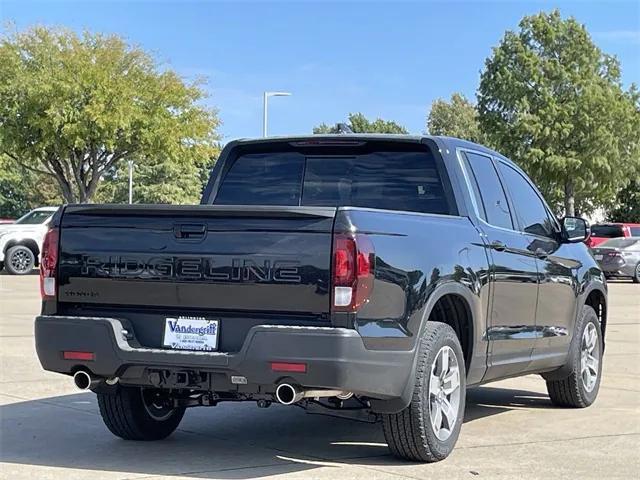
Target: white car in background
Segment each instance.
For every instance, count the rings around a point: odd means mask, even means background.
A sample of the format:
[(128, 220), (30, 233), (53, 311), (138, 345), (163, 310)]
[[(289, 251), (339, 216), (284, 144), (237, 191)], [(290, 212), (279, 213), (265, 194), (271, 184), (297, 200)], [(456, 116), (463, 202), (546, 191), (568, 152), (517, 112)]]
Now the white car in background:
[(43, 207), (35, 209), (18, 219), (15, 223), (0, 225), (0, 270), (3, 266), (9, 274), (22, 275), (30, 273), (34, 267), (38, 265), (43, 240), (52, 216), (57, 211), (58, 207)]

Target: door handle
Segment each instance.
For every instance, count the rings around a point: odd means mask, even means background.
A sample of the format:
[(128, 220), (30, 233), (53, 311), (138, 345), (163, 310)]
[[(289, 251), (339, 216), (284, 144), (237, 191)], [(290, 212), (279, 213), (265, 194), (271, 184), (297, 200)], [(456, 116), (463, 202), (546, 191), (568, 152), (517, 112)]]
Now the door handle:
[(492, 249), (501, 252), (506, 250), (506, 246), (503, 242), (499, 241), (494, 241), (488, 246)]
[(544, 260), (548, 258), (549, 254), (540, 248), (537, 248), (534, 253), (537, 258), (540, 259)]

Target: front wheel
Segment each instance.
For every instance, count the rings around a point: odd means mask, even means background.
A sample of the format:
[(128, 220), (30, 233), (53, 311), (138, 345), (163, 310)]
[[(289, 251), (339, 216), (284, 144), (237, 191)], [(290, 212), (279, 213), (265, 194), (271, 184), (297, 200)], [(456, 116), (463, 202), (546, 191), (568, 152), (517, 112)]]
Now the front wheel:
[(406, 460), (426, 462), (435, 462), (446, 458), (452, 451), (459, 435), (464, 415), (466, 382), (464, 358), (459, 341), (454, 331), (449, 325), (435, 322), (428, 322), (419, 347), (414, 392), (410, 405), (399, 413), (383, 415), (383, 429), (389, 448), (394, 455)]
[(603, 342), (599, 319), (594, 309), (589, 306), (584, 306), (577, 324), (566, 365), (562, 368), (568, 373), (565, 377), (560, 379), (549, 377), (546, 383), (548, 392), (553, 404), (564, 407), (583, 408), (590, 406), (596, 399), (599, 389), (602, 372), (602, 364)]
[(632, 278), (634, 283), (640, 283), (640, 261), (636, 266), (634, 271), (634, 275)]
[(185, 409), (169, 407), (164, 400), (161, 390), (148, 388), (118, 386), (115, 392), (97, 394), (100, 413), (107, 428), (115, 435), (127, 440), (159, 440), (167, 437), (175, 431), (183, 417)]
[(6, 251), (5, 258), (5, 268), (9, 274), (18, 275), (24, 275), (30, 273), (33, 269), (35, 265), (35, 256), (31, 249), (23, 245), (18, 245), (10, 248)]

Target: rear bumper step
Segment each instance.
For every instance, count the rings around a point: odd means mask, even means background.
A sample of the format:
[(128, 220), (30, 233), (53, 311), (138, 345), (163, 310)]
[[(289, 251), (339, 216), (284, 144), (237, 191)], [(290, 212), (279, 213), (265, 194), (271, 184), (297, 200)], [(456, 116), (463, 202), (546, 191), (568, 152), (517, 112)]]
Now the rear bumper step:
[[(122, 322), (116, 318), (56, 316), (37, 316), (35, 322), (36, 352), (44, 369), (69, 375), (80, 367), (90, 370), (95, 375), (105, 377), (120, 376), (128, 370), (156, 370), (164, 368), (211, 372), (224, 375), (230, 380), (231, 376), (245, 376), (248, 383), (275, 389), (275, 385), (285, 377), (305, 387), (323, 388), (348, 391), (374, 398), (385, 399), (401, 397), (411, 373), (413, 354), (409, 351), (383, 351), (366, 349), (360, 336), (355, 330), (343, 328), (259, 325), (250, 330), (240, 351), (235, 353), (186, 351), (137, 347), (131, 331), (125, 333)], [(285, 373), (272, 371), (271, 362), (305, 363), (307, 367), (304, 373)], [(63, 359), (63, 351), (93, 352), (95, 359), (88, 361)]]

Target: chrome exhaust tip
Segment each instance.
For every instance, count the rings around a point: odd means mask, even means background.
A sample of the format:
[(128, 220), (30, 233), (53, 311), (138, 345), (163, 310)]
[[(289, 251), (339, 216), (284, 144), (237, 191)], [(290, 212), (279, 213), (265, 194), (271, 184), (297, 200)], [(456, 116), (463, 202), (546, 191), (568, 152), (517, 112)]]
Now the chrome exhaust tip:
[(281, 383), (276, 389), (275, 395), (278, 402), (284, 405), (291, 405), (300, 401), (304, 397), (304, 393), (300, 387), (292, 385), (285, 383)]
[(85, 370), (78, 370), (73, 376), (74, 383), (76, 387), (80, 390), (84, 391), (89, 390), (93, 387), (97, 386), (101, 380), (98, 378), (93, 376)]

